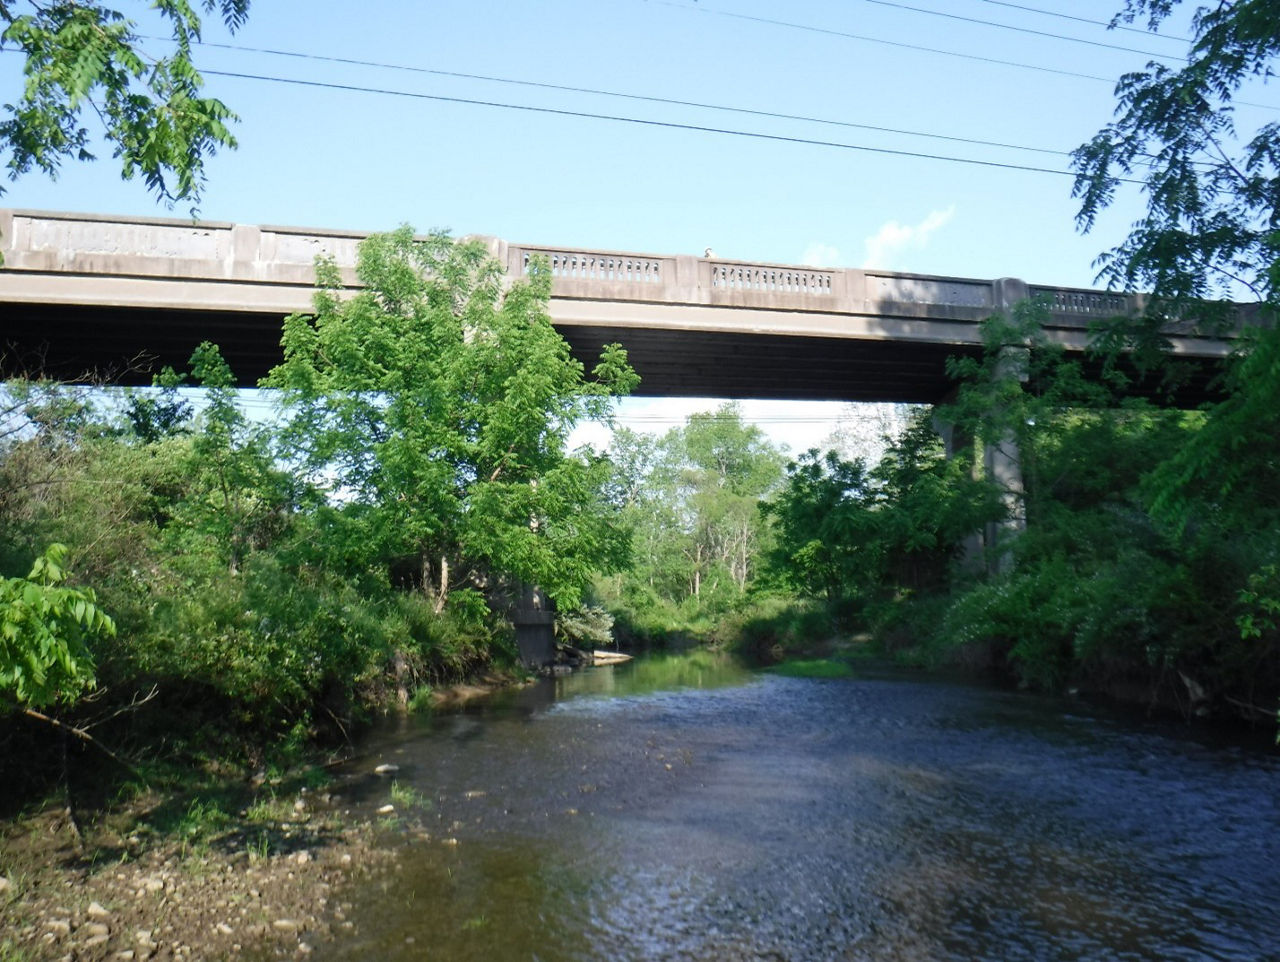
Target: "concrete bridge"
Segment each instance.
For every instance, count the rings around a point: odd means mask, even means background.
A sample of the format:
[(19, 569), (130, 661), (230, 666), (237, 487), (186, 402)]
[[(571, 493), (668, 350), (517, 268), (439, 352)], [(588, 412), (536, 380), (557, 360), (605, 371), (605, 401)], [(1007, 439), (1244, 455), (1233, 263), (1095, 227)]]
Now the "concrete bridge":
[[(642, 379), (639, 394), (762, 398), (936, 402), (951, 389), (944, 370), (947, 357), (979, 353), (980, 321), (1028, 296), (1045, 296), (1051, 306), (1047, 336), (1072, 351), (1084, 351), (1091, 321), (1141, 311), (1141, 296), (1029, 284), (1015, 279), (982, 280), (879, 271), (762, 264), (706, 257), (585, 250), (488, 239), (487, 244), (512, 277), (520, 277), (534, 254), (549, 257), (553, 274), (550, 317), (581, 360), (592, 366), (604, 343), (621, 341)], [(354, 232), (0, 209), (0, 341), (8, 374), (41, 365), (50, 376), (69, 376), (93, 368), (110, 371), (141, 355), (181, 369), (200, 340), (214, 340), (244, 384), (253, 384), (280, 359), (279, 338), (283, 315), (310, 309), (316, 255), (332, 256), (352, 285), (357, 244), (366, 235)], [(1229, 352), (1228, 341), (1172, 331), (1173, 352), (1191, 361), (1212, 362)], [(1181, 399), (1192, 404), (1205, 396), (1213, 366), (1206, 362)], [(123, 379), (149, 384), (150, 370), (126, 372)]]

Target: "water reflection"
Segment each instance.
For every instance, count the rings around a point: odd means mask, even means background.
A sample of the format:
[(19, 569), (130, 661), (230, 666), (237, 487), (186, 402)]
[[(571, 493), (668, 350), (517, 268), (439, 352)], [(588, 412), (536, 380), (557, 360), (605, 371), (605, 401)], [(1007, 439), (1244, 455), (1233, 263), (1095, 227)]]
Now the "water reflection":
[(656, 653), (622, 664), (577, 672), (555, 679), (554, 701), (562, 701), (582, 695), (631, 696), (661, 691), (702, 690), (741, 685), (755, 679), (753, 673), (728, 653), (696, 649), (674, 653)]
[[(370, 741), (371, 757), (396, 759), (402, 781), (430, 801), (420, 812), (404, 813), (402, 866), (379, 885), (355, 893), (357, 934), (316, 952), (337, 959), (877, 959), (1279, 959), (1280, 765), (1264, 754), (1219, 750), (1021, 695), (904, 679), (821, 681), (750, 674), (727, 660), (696, 652), (587, 672), (500, 699), (487, 709), (384, 732)], [(383, 804), (388, 788), (374, 783), (359, 804)]]

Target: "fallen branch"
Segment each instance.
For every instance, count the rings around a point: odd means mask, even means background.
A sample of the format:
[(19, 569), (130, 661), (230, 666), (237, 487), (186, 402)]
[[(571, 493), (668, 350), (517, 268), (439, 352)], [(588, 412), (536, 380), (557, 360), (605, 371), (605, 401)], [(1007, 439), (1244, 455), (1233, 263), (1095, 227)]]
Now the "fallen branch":
[[(149, 692), (144, 696), (140, 697), (135, 693), (129, 704), (125, 705), (106, 715), (86, 723), (81, 727), (86, 732), (92, 728), (105, 723), (121, 715), (139, 708), (155, 698), (158, 693), (158, 686), (153, 685)], [(99, 689), (100, 692), (107, 689)]]
[(55, 718), (46, 715), (32, 708), (23, 708), (23, 714), (47, 724), (60, 731), (74, 736), (91, 744), (132, 775), (145, 783), (145, 780), (135, 768), (125, 761), (95, 738), (87, 731), (81, 728), (67, 724)]

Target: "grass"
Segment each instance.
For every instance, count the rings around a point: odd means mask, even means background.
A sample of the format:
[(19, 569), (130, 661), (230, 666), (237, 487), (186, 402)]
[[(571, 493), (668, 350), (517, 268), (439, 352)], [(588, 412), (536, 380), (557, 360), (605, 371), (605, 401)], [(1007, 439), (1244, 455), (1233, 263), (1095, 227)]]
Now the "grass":
[(287, 821), (293, 813), (292, 803), (285, 799), (272, 794), (258, 796), (245, 810), (245, 817), (247, 821), (256, 824), (263, 824)]
[(397, 781), (393, 781), (390, 787), (390, 798), (393, 803), (408, 808), (412, 807), (425, 808), (430, 808), (431, 802), (426, 796), (409, 786)]
[(258, 833), (255, 837), (250, 838), (246, 843), (246, 848), (251, 862), (258, 861), (263, 861), (267, 859), (270, 853), (270, 838), (267, 832), (263, 831)]
[(841, 679), (854, 677), (855, 671), (847, 661), (827, 659), (804, 659), (786, 661), (768, 670), (787, 677), (826, 679)]

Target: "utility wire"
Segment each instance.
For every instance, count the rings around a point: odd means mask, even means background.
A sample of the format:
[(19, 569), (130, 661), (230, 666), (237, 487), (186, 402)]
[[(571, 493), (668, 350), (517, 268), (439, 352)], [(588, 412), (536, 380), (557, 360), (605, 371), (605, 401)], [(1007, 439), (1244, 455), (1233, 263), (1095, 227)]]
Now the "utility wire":
[(202, 46), (225, 50), (382, 69), (457, 79), (475, 80), (545, 90), (593, 95), (634, 101), (710, 110), (774, 119), (787, 120), (960, 143), (1060, 156), (1071, 156), (1071, 151), (1015, 144), (825, 118), (771, 111), (760, 109), (676, 99), (619, 91), (437, 69), (277, 49), (251, 47), (234, 44), (201, 41)]
[(880, 6), (933, 16), (997, 29), (1001, 29), (1036, 36), (1140, 55), (1186, 62), (1186, 58), (1157, 53), (1150, 51), (1028, 28), (1004, 23), (912, 6), (892, 0), (865, 0), (865, 2)]
[[(1018, 61), (1011, 61), (857, 34), (824, 27), (720, 10), (702, 5), (692, 6), (672, 0), (647, 0), (655, 4), (671, 7), (689, 12), (695, 12), (767, 25), (860, 41), (898, 48), (990, 64), (1103, 82), (1115, 87), (1116, 78), (1071, 71)], [(1256, 108), (1279, 113), (1277, 105), (1235, 100), (1234, 105)]]
[[(634, 101), (717, 111), (877, 132), (1065, 157), (1072, 157), (1072, 151), (971, 138), (825, 118), (791, 114), (760, 109), (683, 100), (595, 88), (453, 71), (295, 51), (202, 41), (202, 46), (231, 51), (390, 70), (457, 79), (464, 79), (563, 92), (579, 93)], [(1156, 159), (1153, 155), (1143, 155), (1153, 166)], [(164, 40), (156, 37), (142, 37), (151, 40)]]
[(1059, 69), (1036, 64), (1005, 60), (864, 35), (823, 27), (739, 13), (702, 6), (690, 6), (670, 0), (649, 0), (649, 2), (690, 12), (694, 12), (831, 36), (943, 56), (996, 65), (1036, 71), (1080, 79), (1092, 80), (1114, 85), (1115, 78)]
[[(1074, 172), (1060, 169), (872, 146), (710, 126), (663, 121), (616, 115), (399, 90), (220, 70), (203, 70), (206, 75), (314, 88), (399, 97), (445, 103), (496, 108), (548, 115), (615, 122), (648, 127), (716, 134), (774, 142), (823, 147), (894, 156), (941, 161), (981, 167), (1032, 172), (1074, 177)], [(1120, 182), (1142, 185), (1143, 181), (1121, 178)]]
[(1186, 38), (1173, 36), (1120, 23), (1081, 17), (1057, 11), (1044, 9), (1011, 2), (1007, 0), (979, 0), (993, 5), (1086, 24), (1101, 26), (1107, 29), (1133, 33), (1156, 39), (1186, 44), (1191, 41)]

